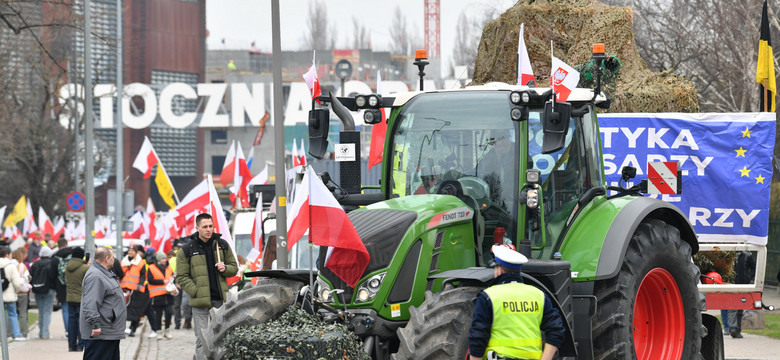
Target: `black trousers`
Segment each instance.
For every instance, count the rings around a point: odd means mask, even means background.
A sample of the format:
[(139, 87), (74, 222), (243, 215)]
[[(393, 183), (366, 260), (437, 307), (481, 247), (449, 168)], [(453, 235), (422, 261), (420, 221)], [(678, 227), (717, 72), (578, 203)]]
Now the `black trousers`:
[(120, 360), (120, 340), (85, 340), (85, 344), (83, 360)]
[(165, 318), (165, 329), (170, 328), (172, 315), (173, 315), (172, 304), (168, 304), (163, 306), (151, 306), (153, 314), (152, 318), (150, 319), (150, 323), (152, 330), (156, 332), (161, 330), (162, 318), (164, 312)]

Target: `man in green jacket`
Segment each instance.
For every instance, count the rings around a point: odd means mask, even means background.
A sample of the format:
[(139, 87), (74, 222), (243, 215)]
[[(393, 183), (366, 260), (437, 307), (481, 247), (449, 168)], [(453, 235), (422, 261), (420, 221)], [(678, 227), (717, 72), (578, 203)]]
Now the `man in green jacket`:
[(69, 318), (68, 323), (68, 339), (69, 351), (83, 351), (84, 346), (84, 342), (79, 333), (79, 320), (82, 290), (82, 283), (89, 266), (83, 259), (85, 252), (81, 247), (75, 247), (72, 253), (72, 257), (67, 264), (65, 272), (66, 284), (66, 305), (68, 309)]
[(183, 290), (187, 292), (190, 297), (190, 306), (192, 307), (194, 327), (196, 335), (196, 357), (200, 358), (204, 355), (202, 349), (203, 343), (202, 332), (208, 325), (210, 309), (221, 307), (225, 299), (228, 288), (226, 279), (235, 275), (238, 270), (237, 262), (227, 241), (221, 238), (221, 234), (214, 233), (213, 219), (209, 214), (203, 213), (196, 216), (196, 222), (197, 232), (190, 236), (190, 240), (178, 251), (176, 258), (176, 280)]

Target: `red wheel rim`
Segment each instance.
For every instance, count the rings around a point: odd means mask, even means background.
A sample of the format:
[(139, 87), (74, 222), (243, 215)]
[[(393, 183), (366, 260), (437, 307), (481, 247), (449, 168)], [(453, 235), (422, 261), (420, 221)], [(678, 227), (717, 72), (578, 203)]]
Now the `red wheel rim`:
[(638, 360), (681, 359), (685, 340), (685, 321), (683, 304), (678, 286), (670, 273), (663, 268), (654, 268), (646, 274), (640, 285), (634, 305), (633, 318), (633, 338), (636, 355)]

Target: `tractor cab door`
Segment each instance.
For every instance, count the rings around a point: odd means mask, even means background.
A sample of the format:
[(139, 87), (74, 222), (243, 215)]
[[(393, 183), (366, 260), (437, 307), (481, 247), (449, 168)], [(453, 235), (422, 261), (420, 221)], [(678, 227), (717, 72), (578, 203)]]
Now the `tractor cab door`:
[(542, 116), (541, 112), (530, 112), (527, 123), (529, 138), (528, 146), (529, 162), (528, 166), (541, 172), (540, 185), (542, 195), (541, 214), (528, 210), (525, 225), (525, 232), (534, 250), (541, 251), (533, 255), (543, 258), (550, 258), (559, 247), (566, 230), (566, 221), (573, 211), (579, 198), (590, 188), (605, 185), (601, 168), (600, 136), (595, 118), (592, 114), (592, 110), (581, 116), (571, 117), (568, 122), (568, 129), (563, 148), (550, 153), (542, 153), (543, 135)]

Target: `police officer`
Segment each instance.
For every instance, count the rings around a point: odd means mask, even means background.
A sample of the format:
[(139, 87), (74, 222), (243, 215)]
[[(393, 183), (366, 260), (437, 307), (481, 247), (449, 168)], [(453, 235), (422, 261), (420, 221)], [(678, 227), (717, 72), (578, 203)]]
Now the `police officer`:
[(469, 335), (469, 352), (471, 360), (484, 359), (536, 359), (551, 360), (564, 340), (564, 329), (561, 316), (544, 293), (535, 287), (523, 284), (520, 272), (522, 267), (529, 259), (505, 245), (493, 245), (492, 250), (496, 264), (494, 271), (495, 277), (490, 286), (478, 295), (472, 324)]

